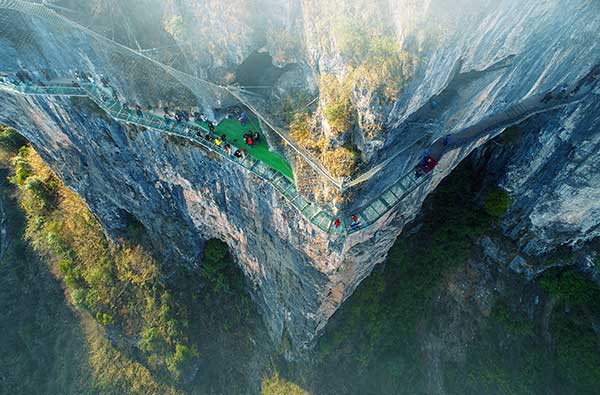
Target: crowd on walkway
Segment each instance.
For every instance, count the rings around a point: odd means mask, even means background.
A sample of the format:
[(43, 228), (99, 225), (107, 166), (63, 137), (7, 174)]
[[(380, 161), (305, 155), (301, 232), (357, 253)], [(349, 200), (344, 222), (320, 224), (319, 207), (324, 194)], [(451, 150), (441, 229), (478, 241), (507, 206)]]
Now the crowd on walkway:
[[(247, 152), (245, 147), (235, 147), (230, 144), (226, 134), (217, 135), (216, 123), (210, 120), (202, 113), (196, 110), (187, 111), (178, 108), (172, 109), (167, 105), (162, 106), (158, 105), (156, 109), (162, 110), (163, 125), (167, 126), (172, 122), (186, 127), (186, 132), (190, 133), (195, 132), (195, 137), (213, 145), (230, 157), (242, 160), (246, 158)], [(72, 72), (72, 79), (70, 83), (72, 87), (81, 88), (81, 84), (93, 84), (102, 88), (100, 99), (105, 103), (109, 102), (110, 97), (126, 111), (132, 111), (130, 104), (122, 100), (109, 79), (101, 74), (97, 80), (89, 73), (76, 70)], [(29, 72), (25, 70), (19, 70), (14, 76), (0, 73), (0, 82), (17, 86), (21, 85), (32, 86), (30, 85), (48, 86), (41, 79), (37, 79)], [(233, 107), (227, 115), (228, 120), (235, 117), (243, 128), (247, 125), (249, 118), (245, 111)], [(250, 130), (242, 136), (247, 147), (253, 148), (261, 140), (260, 133)], [(142, 105), (135, 103), (132, 110), (140, 120), (152, 116), (144, 112)], [(146, 105), (147, 112), (154, 112), (155, 108), (151, 105)], [(53, 79), (50, 71), (44, 73), (48, 81)], [(202, 130), (206, 131), (204, 136)]]
[[(215, 148), (236, 159), (244, 159), (247, 154), (245, 147), (238, 148), (231, 145), (226, 134), (219, 135), (216, 130), (216, 124), (199, 111), (192, 110), (188, 111), (177, 108), (172, 108), (168, 105), (156, 106), (157, 111), (149, 104), (146, 110), (160, 118), (155, 112), (162, 111), (162, 125), (167, 126), (173, 123), (184, 126), (187, 133), (195, 133), (195, 137), (209, 144), (213, 144)], [(139, 119), (150, 118), (153, 116), (145, 113), (141, 105), (137, 103), (133, 104), (133, 111), (128, 102), (122, 100), (109, 79), (101, 75), (98, 80), (99, 85), (91, 74), (75, 70), (73, 74), (72, 87), (81, 87), (82, 83), (93, 84), (102, 88), (101, 100), (105, 103), (109, 103), (109, 96), (125, 110), (134, 112)], [(416, 177), (427, 174), (437, 165), (437, 161), (426, 151), (421, 161), (416, 167)], [(333, 223), (336, 229), (346, 224), (346, 231), (355, 232), (363, 226), (358, 216), (354, 213), (347, 222), (343, 223), (340, 218), (336, 218)], [(234, 108), (228, 112), (226, 119), (236, 119), (241, 127), (245, 127), (249, 121), (249, 117), (245, 111)], [(15, 83), (32, 84), (36, 81), (27, 71), (20, 71), (15, 75), (16, 80), (8, 76), (1, 76), (1, 78), (8, 78), (8, 82)], [(252, 148), (260, 141), (260, 133), (250, 130), (243, 135), (245, 146)], [(444, 142), (444, 147), (448, 144), (450, 136), (447, 136)], [(37, 84), (46, 85), (38, 79)]]
[[(247, 155), (246, 147), (254, 148), (261, 138), (260, 133), (250, 130), (243, 135), (245, 147), (235, 147), (229, 142), (226, 134), (218, 134), (216, 130), (217, 126), (214, 121), (210, 120), (202, 113), (194, 109), (188, 110), (177, 108), (171, 109), (168, 105), (146, 106), (147, 112), (144, 112), (142, 105), (135, 103), (132, 110), (129, 103), (122, 100), (109, 79), (101, 75), (97, 79), (90, 73), (74, 70), (72, 74), (71, 86), (79, 88), (84, 84), (91, 84), (101, 88), (102, 93), (100, 98), (106, 105), (112, 96), (113, 103), (118, 103), (124, 110), (133, 112), (140, 119), (156, 117), (161, 118), (157, 113), (162, 110), (162, 126), (167, 126), (172, 123), (182, 126), (187, 133), (209, 144), (231, 158), (244, 159)], [(541, 103), (548, 103), (554, 100), (559, 100), (576, 95), (585, 84), (595, 83), (600, 76), (600, 65), (596, 65), (585, 78), (581, 79), (573, 89), (569, 90), (565, 87), (553, 91), (547, 92), (541, 100)], [(40, 73), (19, 70), (13, 75), (0, 74), (0, 82), (6, 84), (32, 86), (32, 85), (47, 86), (39, 77)], [(428, 149), (426, 150), (415, 168), (415, 178), (419, 178), (429, 173), (437, 166), (439, 158), (434, 158)], [(337, 218), (332, 222), (336, 229), (345, 225), (347, 231), (353, 232), (363, 227), (359, 217), (355, 213), (347, 221)], [(226, 116), (229, 119), (236, 119), (241, 127), (246, 127), (249, 121), (248, 113), (237, 108), (232, 108)], [(452, 136), (447, 134), (436, 151), (439, 155), (439, 149), (445, 150), (449, 146)], [(47, 81), (53, 80), (52, 72), (44, 69), (41, 73)]]
[[(157, 105), (156, 109), (162, 113), (163, 124), (167, 126), (173, 123), (186, 127), (186, 132), (190, 133), (195, 131), (195, 137), (213, 145), (230, 157), (238, 159), (245, 159), (247, 154), (245, 146), (240, 148), (232, 146), (229, 142), (226, 134), (218, 135), (215, 122), (208, 119), (203, 113), (193, 109), (189, 111), (178, 108), (170, 108), (169, 105)], [(99, 79), (101, 87), (111, 95), (114, 101), (119, 102), (124, 109), (130, 111), (131, 107), (128, 103), (121, 100), (118, 94), (107, 77), (101, 76)], [(82, 82), (96, 83), (91, 74), (79, 71), (75, 71), (73, 85), (79, 87)], [(236, 117), (242, 127), (246, 126), (249, 118), (246, 112), (235, 108), (228, 113), (227, 118)], [(260, 140), (260, 133), (249, 130), (243, 137), (246, 145), (253, 148)], [(137, 103), (133, 105), (135, 114), (138, 118), (143, 119), (147, 116), (140, 104)], [(101, 97), (103, 102), (109, 102), (109, 96), (104, 92)], [(154, 112), (155, 109), (151, 104), (146, 106), (148, 112)], [(202, 132), (203, 128), (206, 133)]]
[[(226, 134), (218, 135), (215, 122), (208, 119), (203, 113), (196, 111), (188, 111), (177, 108), (172, 109), (167, 105), (155, 107), (162, 112), (163, 125), (168, 125), (172, 122), (186, 127), (188, 133), (195, 132), (195, 137), (215, 146), (217, 150), (223, 151), (226, 155), (238, 159), (246, 159), (247, 152), (245, 147), (238, 148), (231, 145)], [(122, 100), (110, 81), (107, 77), (101, 75), (97, 82), (91, 74), (75, 70), (73, 74), (72, 86), (80, 88), (82, 84), (92, 84), (102, 88), (101, 99), (104, 103), (109, 103), (110, 97), (126, 111), (132, 111), (139, 119), (150, 118), (150, 113), (154, 112), (155, 108), (148, 104), (146, 113), (140, 104), (134, 103), (132, 109), (129, 103)], [(21, 71), (14, 77), (0, 75), (0, 81), (18, 85), (24, 84), (28, 85), (37, 84), (47, 86), (40, 80), (35, 80), (27, 71)], [(247, 126), (249, 118), (246, 112), (233, 108), (227, 115), (227, 119), (237, 119), (241, 127)], [(252, 149), (261, 139), (260, 133), (250, 130), (243, 135), (244, 143)], [(346, 230), (351, 232), (358, 231), (363, 225), (357, 215), (352, 215)], [(340, 228), (343, 224), (341, 218), (335, 218), (334, 223), (335, 228)]]

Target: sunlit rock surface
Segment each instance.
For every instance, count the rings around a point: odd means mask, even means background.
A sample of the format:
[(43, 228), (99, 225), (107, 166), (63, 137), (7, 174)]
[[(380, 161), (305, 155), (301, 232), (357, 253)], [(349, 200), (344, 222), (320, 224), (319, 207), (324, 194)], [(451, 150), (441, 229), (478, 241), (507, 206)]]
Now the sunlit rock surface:
[[(247, 277), (248, 284), (276, 343), (288, 336), (295, 349), (309, 347), (328, 319), (386, 253), (407, 222), (414, 218), (427, 194), (464, 158), (488, 139), (483, 139), (446, 155), (431, 179), (370, 228), (344, 239), (329, 238), (297, 214), (272, 188), (241, 169), (204, 151), (201, 147), (151, 131), (143, 131), (111, 122), (85, 99), (25, 98), (3, 93), (0, 97), (0, 121), (20, 129), (65, 183), (81, 195), (110, 233), (117, 233), (131, 215), (148, 229), (166, 256), (179, 256), (194, 264), (206, 239), (217, 236), (227, 242)], [(385, 131), (377, 141), (362, 142), (372, 167), (401, 150), (389, 165), (354, 191), (349, 211), (369, 201), (397, 177), (411, 170), (427, 145), (440, 135), (459, 130), (530, 95), (575, 82), (600, 61), (600, 3), (570, 0), (538, 2), (506, 1), (433, 1), (365, 2), (364, 14), (369, 17), (381, 16), (394, 25), (399, 45), (417, 47), (420, 58), (413, 78), (386, 112), (375, 116), (385, 118)], [(334, 11), (349, 8), (351, 0), (332, 2), (331, 7), (315, 1), (181, 1), (143, 1), (145, 12), (124, 3), (108, 22), (107, 1), (87, 1), (97, 16), (87, 21), (107, 35), (112, 32), (133, 47), (131, 33), (148, 47), (175, 42), (188, 54), (181, 65), (197, 75), (226, 82), (237, 65), (257, 49), (268, 48), (278, 64), (298, 63), (295, 80), (314, 90), (320, 70), (343, 76), (346, 65), (335, 49), (324, 50), (315, 26), (326, 29)], [(521, 129), (525, 132), (519, 143), (500, 153), (496, 171), (504, 174), (502, 181), (515, 202), (505, 222), (506, 233), (518, 240), (525, 254), (538, 254), (562, 244), (578, 245), (599, 235), (600, 102), (598, 89), (581, 103), (532, 118)], [(53, 30), (42, 21), (12, 14), (15, 26), (0, 41), (0, 64), (3, 71), (50, 68), (61, 76), (76, 68), (110, 75), (132, 102), (189, 100), (181, 89), (164, 90), (127, 76), (133, 67), (107, 63), (92, 44), (87, 47), (85, 35)], [(143, 24), (145, 14), (168, 31), (152, 35)], [(361, 116), (369, 117), (369, 92), (364, 92)], [(164, 73), (155, 76), (163, 88), (173, 79)], [(28, 45), (18, 40), (27, 31)]]

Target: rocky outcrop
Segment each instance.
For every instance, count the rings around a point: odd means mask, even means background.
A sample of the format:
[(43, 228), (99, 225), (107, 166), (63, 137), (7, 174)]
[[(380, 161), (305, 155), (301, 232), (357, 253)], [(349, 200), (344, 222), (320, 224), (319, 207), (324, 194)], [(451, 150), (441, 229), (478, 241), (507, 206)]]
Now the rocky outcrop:
[(598, 219), (600, 207), (597, 203), (600, 185), (596, 152), (599, 146), (600, 100), (599, 95), (591, 95), (583, 104), (539, 116), (511, 129), (506, 135), (476, 154), (475, 161), (486, 168), (513, 197), (514, 202), (503, 224), (506, 234), (517, 240), (525, 253), (531, 255), (543, 255), (561, 246), (578, 249), (598, 237)]
[[(0, 121), (21, 130), (61, 179), (81, 196), (110, 233), (116, 233), (130, 215), (144, 225), (166, 256), (179, 256), (194, 264), (206, 238), (217, 237), (227, 242), (248, 279), (248, 283), (275, 342), (285, 334), (297, 350), (309, 347), (329, 318), (387, 252), (407, 222), (416, 216), (424, 199), (458, 163), (500, 130), (446, 154), (432, 178), (369, 228), (345, 238), (330, 238), (302, 218), (268, 185), (248, 173), (190, 143), (147, 130), (116, 124), (86, 100), (0, 95)], [(370, 179), (353, 190), (349, 210), (369, 201), (400, 175), (410, 171), (426, 146), (439, 136), (462, 128), (523, 98), (565, 84), (574, 84), (600, 61), (598, 5), (594, 2), (574, 1), (522, 2), (463, 1), (465, 7), (450, 6), (445, 0), (417, 3), (410, 1), (389, 8), (401, 44), (421, 46), (422, 58), (414, 75), (386, 117), (387, 133), (370, 155), (372, 167), (394, 155), (394, 160)], [(598, 131), (600, 107), (597, 91), (579, 104), (531, 119), (523, 128), (523, 136), (519, 143), (506, 148), (496, 170), (508, 169), (502, 181), (515, 202), (505, 224), (506, 232), (518, 240), (526, 253), (545, 252), (558, 244), (577, 245), (599, 235)], [(13, 72), (23, 66), (32, 70), (51, 69), (58, 75), (68, 75), (69, 69), (86, 69), (96, 74), (113, 74), (130, 100), (155, 103), (159, 100), (189, 100), (184, 81), (155, 70), (142, 81), (127, 78), (134, 67), (111, 60), (107, 47), (88, 42), (86, 34), (47, 26), (44, 21), (0, 9), (3, 20), (11, 19), (10, 29), (28, 34), (28, 45), (4, 31), (0, 45), (0, 69)], [(231, 70), (253, 51), (265, 45), (265, 39), (235, 39), (254, 35), (248, 26), (254, 8), (245, 8), (245, 18), (232, 20), (238, 2), (228, 2), (227, 7), (189, 1), (165, 4), (160, 18), (177, 23), (170, 18), (189, 11), (200, 19), (210, 18), (213, 24), (196, 26), (186, 19), (182, 40), (191, 46), (191, 37), (215, 48), (209, 52), (197, 47), (186, 61), (204, 67), (213, 50), (221, 53), (214, 70)], [(283, 14), (280, 8), (257, 7), (269, 26), (283, 26), (287, 19), (304, 28), (300, 48), (294, 54), (308, 82), (324, 63), (333, 69), (344, 69), (344, 60), (333, 53), (320, 53), (313, 24), (302, 16), (327, 19), (310, 12), (311, 2), (288, 1)], [(199, 84), (189, 91), (201, 96)], [(176, 87), (166, 89), (172, 80)]]

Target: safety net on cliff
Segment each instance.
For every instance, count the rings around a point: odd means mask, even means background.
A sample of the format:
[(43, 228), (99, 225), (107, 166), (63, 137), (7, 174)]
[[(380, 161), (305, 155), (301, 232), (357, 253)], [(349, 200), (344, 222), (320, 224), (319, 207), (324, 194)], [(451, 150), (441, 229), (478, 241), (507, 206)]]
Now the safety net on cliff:
[[(144, 43), (131, 34), (119, 34), (135, 44), (135, 50), (101, 33), (104, 28), (91, 29), (41, 4), (17, 0), (0, 0), (0, 71), (10, 75), (0, 84), (2, 89), (29, 95), (46, 94), (65, 96), (86, 96), (116, 120), (142, 126), (191, 139), (229, 160), (239, 164), (271, 184), (312, 223), (328, 233), (354, 232), (376, 222), (413, 191), (426, 182), (426, 176), (420, 176), (412, 169), (391, 183), (382, 193), (354, 212), (332, 215), (328, 210), (309, 201), (296, 189), (290, 169), (279, 165), (265, 156), (251, 155), (236, 157), (215, 144), (201, 139), (208, 126), (205, 122), (194, 125), (169, 123), (153, 110), (170, 105), (194, 107), (210, 116), (239, 104), (257, 114), (248, 118), (251, 123), (259, 120), (280, 139), (274, 143), (296, 152), (296, 157), (307, 162), (314, 170), (334, 182), (340, 181), (329, 176), (318, 161), (296, 144), (289, 136), (288, 126), (295, 115), (315, 110), (316, 97), (304, 91), (275, 84), (260, 86), (243, 86), (243, 78), (226, 87), (207, 80), (202, 70), (195, 70), (180, 46), (170, 47), (168, 51), (159, 50), (160, 41)], [(528, 117), (582, 99), (592, 88), (599, 74), (595, 69), (575, 87), (535, 95), (507, 108), (504, 112), (491, 115), (478, 123), (453, 134), (453, 144), (471, 144), (485, 132), (521, 122)], [(103, 78), (109, 78), (118, 93), (113, 97), (107, 96)], [(132, 111), (122, 99), (145, 106)], [(431, 148), (447, 149), (440, 139)]]
[(173, 39), (169, 40), (155, 34), (138, 34), (123, 21), (116, 26), (106, 22), (107, 18), (95, 18), (84, 10), (73, 10), (47, 2), (39, 3), (17, 0), (0, 0), (0, 39), (7, 41), (14, 52), (0, 58), (0, 72), (14, 72), (25, 69), (34, 80), (70, 80), (75, 75), (82, 75), (83, 80), (108, 78), (124, 102), (140, 104), (143, 108), (192, 108), (212, 119), (221, 119), (235, 106), (249, 112), (269, 135), (269, 141), (273, 147), (296, 154), (297, 160), (303, 160), (319, 174), (337, 185), (341, 182), (330, 175), (317, 159), (292, 139), (289, 134), (289, 123), (293, 115), (313, 109), (318, 97), (308, 92), (271, 86), (246, 86), (243, 78), (223, 84), (212, 81), (207, 71), (197, 67), (193, 59), (189, 59), (185, 49)]

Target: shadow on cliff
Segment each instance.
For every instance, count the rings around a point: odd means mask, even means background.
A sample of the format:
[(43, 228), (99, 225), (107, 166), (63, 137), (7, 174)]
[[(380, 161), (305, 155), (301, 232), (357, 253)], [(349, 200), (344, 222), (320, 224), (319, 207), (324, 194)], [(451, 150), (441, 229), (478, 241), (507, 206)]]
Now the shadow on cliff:
[[(281, 363), (284, 375), (319, 394), (507, 393), (545, 393), (547, 388), (555, 388), (558, 393), (594, 394), (600, 379), (598, 322), (600, 310), (600, 292), (590, 279), (572, 270), (577, 255), (567, 250), (544, 258), (546, 266), (559, 263), (560, 268), (550, 271), (531, 281), (513, 271), (511, 261), (518, 252), (517, 246), (503, 235), (498, 222), (510, 204), (495, 187), (495, 179), (489, 176), (475, 153), (455, 170), (425, 202), (421, 216), (398, 238), (385, 264), (375, 269), (333, 317), (319, 342), (312, 367)], [(504, 144), (521, 138), (517, 129), (502, 137)]]

